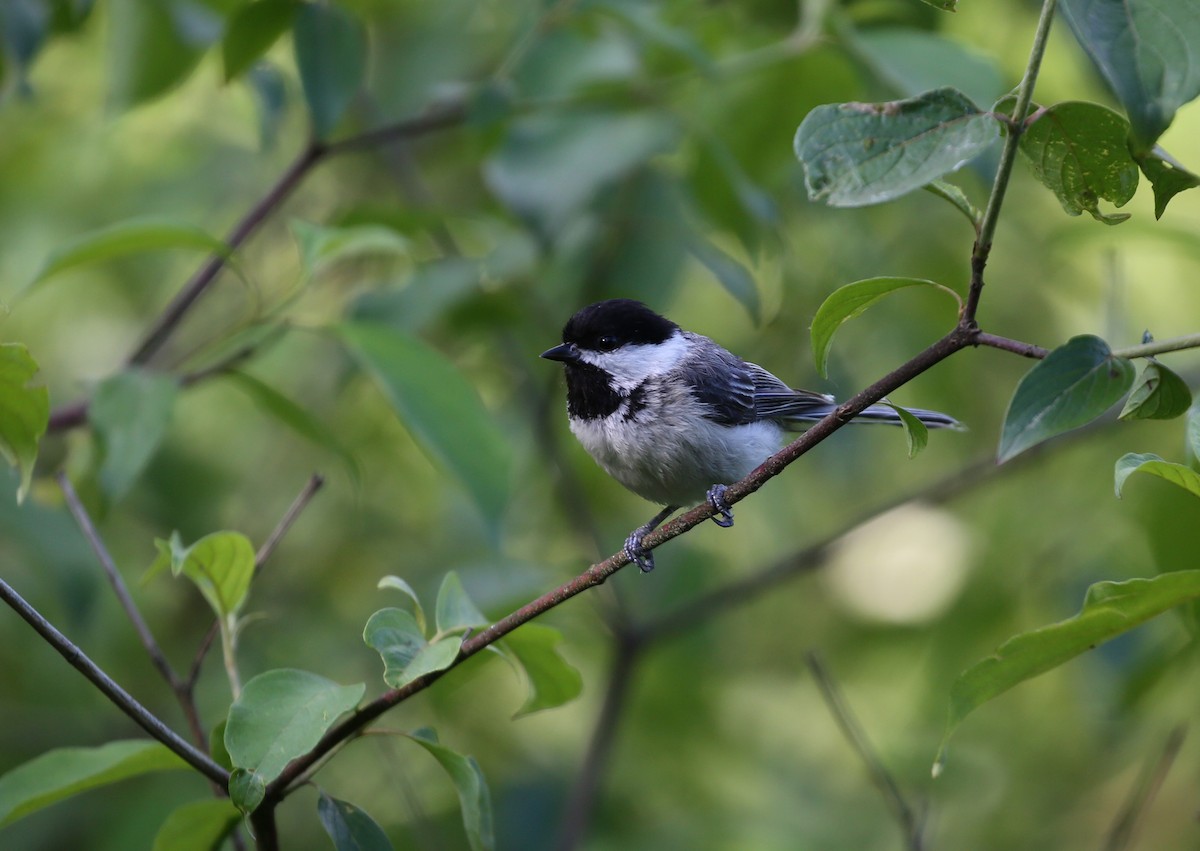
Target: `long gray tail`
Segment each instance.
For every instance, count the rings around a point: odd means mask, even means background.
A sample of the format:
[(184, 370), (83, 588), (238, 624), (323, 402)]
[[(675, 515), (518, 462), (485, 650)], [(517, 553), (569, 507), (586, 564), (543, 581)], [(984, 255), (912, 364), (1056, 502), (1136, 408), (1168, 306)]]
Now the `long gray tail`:
[[(896, 425), (902, 424), (900, 416), (891, 406), (879, 404), (870, 406), (856, 416), (851, 423), (880, 423)], [(912, 414), (929, 428), (947, 428), (961, 430), (965, 427), (954, 418), (944, 413), (924, 409), (904, 407), (906, 411)]]

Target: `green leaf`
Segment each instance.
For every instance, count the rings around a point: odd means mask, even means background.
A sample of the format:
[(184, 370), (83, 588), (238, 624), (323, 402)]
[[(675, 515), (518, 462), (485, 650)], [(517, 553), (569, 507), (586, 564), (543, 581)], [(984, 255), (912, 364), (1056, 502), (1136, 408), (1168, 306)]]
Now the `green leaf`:
[(588, 5), (590, 9), (606, 12), (626, 24), (635, 32), (651, 43), (655, 44), (683, 58), (698, 70), (706, 74), (712, 73), (715, 69), (712, 59), (687, 31), (674, 27), (663, 21), (659, 9), (653, 6), (639, 2), (621, 2), (617, 0), (598, 0)]
[(1193, 460), (1200, 461), (1200, 402), (1194, 404), (1188, 411), (1186, 433), (1189, 453)]
[(862, 206), (894, 199), (961, 167), (993, 143), (997, 135), (997, 124), (991, 116), (980, 111), (963, 93), (951, 88), (941, 88), (910, 99), (877, 104), (859, 103), (830, 104), (817, 107), (806, 116), (795, 134), (794, 150), (803, 167), (809, 198), (835, 206)]
[(1171, 123), (1177, 109), (1200, 94), (1200, 16), (1191, 0), (1063, 0), (1060, 10), (1078, 39), (1124, 106), (1132, 125), (1132, 138), (1135, 155), (1147, 152)]
[(399, 417), (431, 456), (442, 463), (465, 485), (495, 533), (508, 503), (510, 448), (490, 413), (484, 408), (475, 391), (453, 365), (417, 339), (383, 327), (362, 323), (344, 323), (335, 329), (361, 367), (375, 379)]
[(178, 393), (178, 384), (173, 377), (137, 369), (131, 369), (106, 379), (96, 389), (89, 411), (89, 419), (103, 447), (103, 457), (99, 477), (101, 488), (111, 500), (118, 500), (125, 495), (154, 455), (166, 434)]
[(231, 18), (222, 41), (222, 57), (226, 82), (234, 80), (253, 65), (293, 23), (299, 4), (294, 0), (260, 0), (241, 7)]
[(353, 709), (365, 692), (365, 683), (344, 686), (313, 673), (294, 669), (276, 669), (258, 675), (245, 684), (241, 694), (230, 707), (224, 740), (234, 765), (251, 773), (265, 784), (276, 778), (290, 761), (312, 749), (340, 715)]
[(1138, 158), (1137, 161), (1143, 173), (1151, 182), (1155, 200), (1155, 217), (1160, 220), (1170, 200), (1176, 195), (1189, 189), (1200, 187), (1200, 176), (1189, 171), (1167, 155), (1160, 147), (1156, 146), (1152, 152)]
[(253, 95), (257, 109), (260, 146), (265, 152), (274, 149), (290, 100), (285, 77), (278, 67), (264, 60), (254, 65), (245, 76), (245, 84)]
[(982, 214), (970, 201), (962, 189), (954, 184), (939, 180), (935, 180), (923, 187), (927, 191), (947, 201), (964, 215), (976, 230), (979, 229), (982, 218)]
[(419, 629), (415, 619), (409, 612), (396, 608), (385, 608), (374, 613), (368, 620), (363, 633), (363, 641), (379, 653), (385, 665), (384, 680), (390, 687), (397, 688), (423, 675), (449, 667), (457, 657), (461, 643), (461, 636), (450, 636), (428, 643)]
[(232, 771), (234, 767), (224, 743), (224, 733), (228, 720), (223, 718), (212, 730), (209, 735), (209, 754), (212, 759), (228, 771)]
[(202, 4), (183, 0), (139, 0), (139, 2), (109, 4), (108, 29), (111, 42), (108, 52), (111, 66), (107, 81), (112, 105), (119, 109), (127, 108), (162, 95), (183, 81), (197, 65), (206, 48), (220, 37), (223, 22), (215, 11)]
[(1117, 497), (1121, 497), (1125, 482), (1134, 472), (1141, 472), (1159, 477), (1186, 490), (1196, 496), (1200, 497), (1200, 474), (1185, 465), (1168, 462), (1156, 455), (1148, 453), (1144, 454), (1128, 453), (1120, 458), (1115, 464), (1115, 492)]
[(1168, 573), (1149, 579), (1097, 583), (1088, 588), (1082, 610), (1072, 618), (1013, 637), (1003, 644), (995, 654), (964, 671), (952, 685), (948, 722), (934, 766), (934, 777), (944, 764), (947, 741), (962, 720), (973, 710), (1018, 684), (1056, 667), (1107, 640), (1128, 631), (1162, 612), (1200, 597), (1200, 570), (1185, 570)]
[(478, 292), (485, 270), (479, 261), (462, 257), (449, 257), (423, 263), (415, 269), (403, 287), (367, 290), (353, 300), (347, 310), (347, 318), (352, 321), (376, 324), (385, 324), (404, 332), (415, 332), (456, 305)]
[(237, 825), (240, 819), (240, 813), (227, 798), (194, 801), (181, 806), (171, 812), (160, 828), (155, 837), (152, 851), (217, 851), (225, 838)]
[(96, 747), (61, 748), (46, 752), (0, 776), (0, 826), (4, 826), (52, 804), (82, 792), (146, 773), (170, 770), (188, 769), (188, 765), (177, 755), (160, 743), (143, 740), (120, 740)]
[(1149, 360), (1134, 386), (1119, 417), (1123, 419), (1173, 419), (1187, 412), (1192, 403), (1191, 391), (1181, 377), (1157, 361)]
[(493, 819), (490, 794), (480, 767), (473, 757), (464, 756), (439, 744), (433, 731), (426, 728), (412, 733), (410, 738), (425, 749), (439, 762), (449, 775), (459, 796), (465, 830), (472, 851), (492, 851), (494, 847)]
[(393, 846), (380, 826), (363, 811), (352, 804), (329, 796), (321, 791), (318, 802), (318, 815), (322, 825), (332, 840), (337, 851), (392, 851)]
[(23, 98), (33, 94), (28, 79), (28, 69), (46, 42), (49, 19), (48, 11), (42, 3), (9, 1), (0, 4), (0, 83), (3, 83), (3, 67), (5, 58), (12, 63), (16, 78), (16, 90)]
[(414, 605), (414, 616), (418, 633), (424, 637), (427, 627), (423, 609), (418, 596), (413, 588), (404, 580), (398, 576), (388, 575), (379, 580), (377, 588), (381, 589), (390, 588), (407, 595), (412, 601)]
[(849, 30), (846, 34), (856, 57), (871, 69), (876, 76), (902, 97), (916, 97), (931, 90), (952, 85), (974, 103), (994, 103), (1005, 90), (1004, 76), (994, 60), (986, 55), (968, 48), (961, 42), (930, 32), (913, 28), (887, 27), (874, 27), (864, 30)]
[(916, 286), (932, 287), (948, 294), (961, 305), (958, 295), (945, 286), (927, 280), (910, 278), (880, 277), (853, 282), (838, 288), (818, 308), (811, 326), (811, 342), (818, 371), (823, 377), (827, 375), (827, 361), (834, 334), (843, 323), (859, 315), (884, 296), (901, 289)]
[(1074, 216), (1086, 211), (1098, 221), (1108, 224), (1116, 224), (1129, 218), (1129, 214), (1106, 214), (1099, 212), (1098, 201), (1104, 198), (1120, 208), (1134, 196), (1138, 182), (1138, 168), (1129, 153), (1126, 141), (1130, 125), (1123, 117), (1104, 107), (1092, 103), (1068, 102), (1054, 105), (1041, 112), (1021, 136), (1019, 148), (1038, 180), (1054, 192), (1067, 213)]
[(17, 343), (2, 343), (0, 347), (0, 455), (11, 465), (16, 467), (20, 476), (20, 484), (17, 493), (17, 502), (22, 502), (30, 487), (40, 439), (46, 430), (49, 416), (49, 397), (46, 387), (29, 387), (28, 383), (39, 369), (37, 362), (30, 356), (25, 346)]
[(1044, 440), (1088, 423), (1101, 415), (1121, 398), (1134, 380), (1134, 366), (1126, 359), (1114, 356), (1106, 342), (1095, 336), (1085, 335), (1075, 337), (1040, 361), (1020, 382), (1006, 412), (997, 459), (1002, 463)]
[(82, 265), (134, 254), (163, 250), (187, 250), (215, 254), (228, 259), (232, 256), (232, 251), (226, 243), (189, 223), (164, 217), (150, 216), (131, 219), (98, 229), (83, 235), (52, 252), (32, 280), (23, 290), (23, 294), (50, 278), (62, 272)]
[(957, 0), (920, 0), (925, 4), (944, 11), (952, 12), (956, 12)]
[(170, 542), (155, 540), (160, 555), (150, 570), (151, 574), (158, 572), (165, 560), (170, 565), (175, 576), (182, 574), (192, 580), (218, 617), (225, 618), (236, 614), (244, 603), (255, 569), (255, 551), (247, 537), (239, 533), (224, 531), (205, 536), (184, 550), (180, 550), (178, 535), (173, 535)]
[(184, 546), (178, 531), (173, 531), (168, 540), (154, 538), (154, 543), (158, 553), (154, 561), (145, 573), (142, 581), (145, 582), (169, 568), (174, 578), (179, 576), (188, 553), (188, 548)]
[(928, 445), (928, 429), (925, 424), (910, 412), (903, 408), (890, 402), (884, 401), (887, 405), (897, 412), (905, 431), (908, 448), (908, 456), (911, 460)]
[(344, 8), (330, 3), (302, 3), (296, 17), (294, 28), (295, 54), (305, 98), (308, 104), (316, 137), (326, 140), (337, 126), (362, 84), (366, 67), (366, 32), (359, 20)]
[(360, 466), (356, 458), (328, 427), (299, 405), (255, 377), (241, 371), (233, 370), (223, 374), (248, 395), (261, 408), (297, 434), (315, 445), (336, 455), (344, 466), (352, 482), (358, 483), (361, 476)]
[(435, 623), (439, 634), (481, 626), (488, 626), (491, 622), (475, 605), (466, 593), (456, 572), (451, 570), (445, 576), (439, 590), (436, 602)]
[(265, 797), (267, 781), (262, 775), (253, 770), (237, 768), (231, 772), (228, 791), (232, 802), (237, 809), (248, 814), (256, 809)]
[(484, 174), (490, 189), (516, 214), (533, 220), (547, 233), (556, 231), (600, 191), (656, 155), (675, 146), (679, 134), (677, 126), (659, 113), (557, 113), (538, 112), (510, 123), (505, 140), (484, 166)]
[(344, 227), (327, 227), (293, 219), (290, 227), (300, 249), (303, 273), (308, 278), (334, 263), (353, 256), (388, 254), (407, 256), (409, 252), (409, 244), (403, 235), (388, 227), (381, 225), (360, 225)]
[(502, 643), (504, 648), (514, 656), (524, 670), (528, 680), (529, 692), (526, 700), (514, 717), (521, 717), (541, 710), (560, 706), (576, 698), (582, 692), (583, 682), (579, 671), (569, 664), (560, 656), (557, 648), (563, 639), (560, 632), (554, 628), (534, 623), (528, 623), (506, 636)]
[(710, 241), (698, 236), (687, 243), (690, 253), (711, 272), (730, 295), (744, 307), (755, 323), (760, 323), (762, 318), (760, 298), (754, 278), (743, 265)]

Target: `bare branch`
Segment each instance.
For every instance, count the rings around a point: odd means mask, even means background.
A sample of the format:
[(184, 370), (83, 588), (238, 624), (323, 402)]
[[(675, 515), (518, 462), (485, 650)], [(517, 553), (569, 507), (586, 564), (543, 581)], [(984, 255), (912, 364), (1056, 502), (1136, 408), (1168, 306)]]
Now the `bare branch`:
[(181, 683), (177, 675), (167, 660), (132, 598), (111, 556), (67, 476), (60, 470), (55, 477), (69, 509), (100, 563), (119, 602), (135, 629), (143, 646), (157, 670), (172, 689), (177, 691)]
[(806, 662), (815, 679), (824, 700), (839, 728), (866, 767), (873, 783), (880, 792), (904, 833), (906, 847), (911, 851), (921, 851), (923, 844), (922, 837), (923, 825), (901, 792), (897, 783), (872, 747), (832, 676), (816, 651), (809, 651), (806, 655)]
[[(161, 314), (128, 359), (128, 365), (145, 364), (156, 354), (196, 302), (201, 297), (225, 266), (227, 256), (214, 254), (202, 265)], [(277, 180), (248, 212), (238, 221), (225, 240), (231, 251), (239, 248), (282, 203), (323, 156), (323, 150), (318, 144), (309, 142)]]
[[(419, 116), (328, 144), (310, 141), (269, 189), (234, 226), (225, 239), (230, 250), (236, 250), (252, 236), (267, 218), (277, 210), (316, 165), (332, 156), (389, 144), (451, 127), (464, 122), (467, 108), (463, 101), (453, 101), (436, 106)], [(128, 358), (128, 365), (144, 365), (156, 354), (226, 265), (227, 256), (213, 254), (200, 267), (152, 325), (141, 342)], [(88, 400), (80, 400), (52, 411), (47, 430), (53, 432), (77, 427), (87, 422)]]
[(566, 804), (554, 847), (555, 851), (572, 851), (580, 845), (584, 837), (609, 758), (628, 695), (642, 645), (631, 633), (617, 633), (614, 637), (615, 653), (607, 685), (603, 691), (604, 699), (592, 733), (587, 752)]
[(0, 579), (0, 598), (23, 618), (50, 645), (124, 713), (154, 738), (163, 744), (206, 777), (223, 788), (227, 788), (229, 776), (225, 769), (212, 760), (209, 756), (188, 743), (142, 705), (112, 679), (2, 579)]
[(1033, 359), (1041, 359), (1049, 355), (1049, 350), (1039, 346), (984, 332), (980, 332), (975, 337), (975, 344), (995, 348)]
[(1122, 851), (1131, 845), (1140, 817), (1149, 809), (1181, 749), (1186, 738), (1187, 726), (1181, 723), (1171, 730), (1161, 752), (1152, 765), (1148, 765), (1119, 812), (1107, 836), (1103, 846), (1104, 851)]
[(264, 563), (268, 560), (283, 537), (291, 527), (301, 513), (324, 484), (325, 480), (321, 474), (313, 474), (287, 510), (275, 528), (257, 552), (255, 564), (256, 571), (261, 570)]

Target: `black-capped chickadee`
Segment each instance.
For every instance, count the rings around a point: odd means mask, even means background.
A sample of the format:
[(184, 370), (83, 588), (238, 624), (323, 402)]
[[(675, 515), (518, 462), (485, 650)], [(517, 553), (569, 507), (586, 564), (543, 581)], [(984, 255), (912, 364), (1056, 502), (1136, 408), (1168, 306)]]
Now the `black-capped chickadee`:
[[(666, 507), (647, 523), (630, 533), (623, 552), (645, 572), (654, 569), (653, 554), (643, 549), (641, 539), (676, 510), (707, 500), (717, 513), (712, 520), (724, 528), (733, 525), (733, 513), (724, 499), (726, 484), (742, 479), (781, 447), (786, 430), (800, 430), (830, 413), (838, 405), (830, 396), (791, 388), (760, 366), (742, 360), (707, 337), (689, 332), (635, 300), (613, 299), (587, 306), (571, 317), (562, 331), (563, 342), (540, 355), (565, 366), (570, 430), (602, 468), (632, 492)], [(901, 423), (900, 416), (892, 407), (873, 404), (858, 415), (853, 422)], [(908, 409), (929, 427), (960, 427), (955, 418), (932, 410)]]

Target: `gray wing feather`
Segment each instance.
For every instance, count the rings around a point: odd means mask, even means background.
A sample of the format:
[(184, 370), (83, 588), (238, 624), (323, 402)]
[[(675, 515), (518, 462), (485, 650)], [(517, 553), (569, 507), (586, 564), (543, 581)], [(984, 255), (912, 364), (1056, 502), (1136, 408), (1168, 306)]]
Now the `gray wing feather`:
[(756, 382), (749, 365), (722, 347), (707, 338), (693, 335), (695, 342), (703, 346), (702, 356), (689, 359), (687, 369), (681, 371), (682, 378), (687, 384), (693, 397), (707, 407), (705, 418), (724, 425), (739, 425), (751, 423), (760, 418), (756, 409)]
[(695, 342), (703, 346), (702, 356), (690, 359), (682, 375), (693, 396), (707, 408), (706, 418), (725, 425), (742, 425), (765, 419), (810, 421), (819, 419), (835, 407), (832, 397), (807, 391), (793, 389), (762, 367), (742, 360), (708, 338), (692, 335)]
[(746, 367), (751, 371), (755, 386), (754, 396), (757, 415), (759, 419), (814, 421), (823, 417), (836, 407), (833, 397), (813, 392), (791, 388), (771, 373), (756, 364), (747, 363)]

